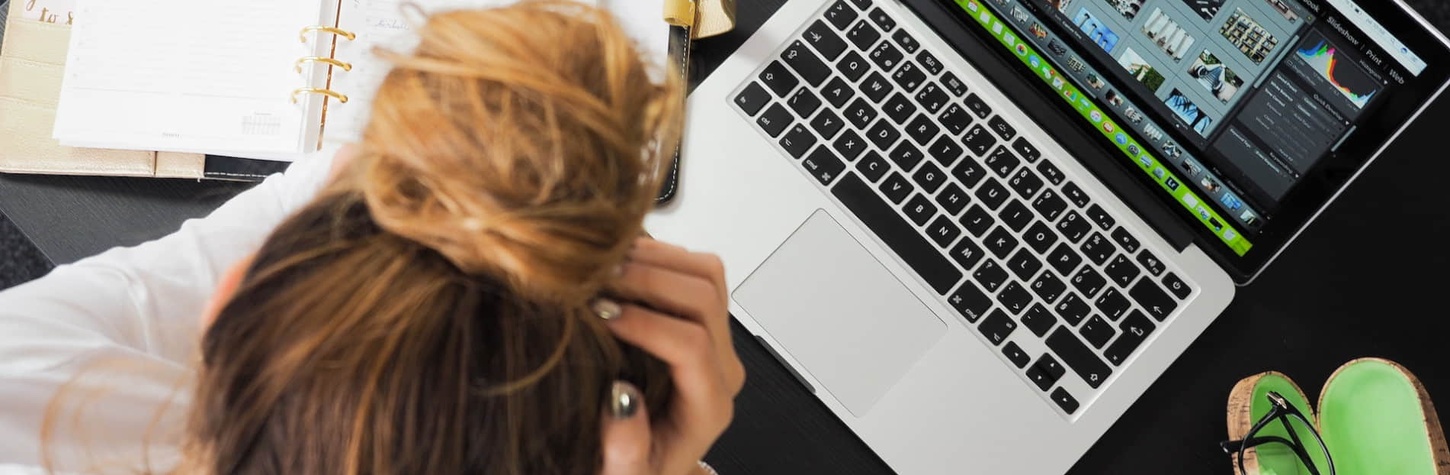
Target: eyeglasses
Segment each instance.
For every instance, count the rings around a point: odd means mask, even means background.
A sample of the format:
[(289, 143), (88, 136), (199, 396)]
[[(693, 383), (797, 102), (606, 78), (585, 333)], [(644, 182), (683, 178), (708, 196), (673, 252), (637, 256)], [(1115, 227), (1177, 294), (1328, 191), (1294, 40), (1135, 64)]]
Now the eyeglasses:
[[(1325, 463), (1329, 470), (1328, 475), (1335, 475), (1334, 463), (1322, 438), (1311, 421), (1292, 405), (1279, 393), (1270, 391), (1266, 396), (1272, 407), (1267, 414), (1254, 424), (1243, 440), (1221, 442), (1220, 445), (1226, 454), (1235, 455), (1239, 473), (1247, 474), (1244, 463), (1245, 455), (1248, 449), (1255, 448), (1257, 454), (1264, 454), (1266, 446), (1276, 445), (1289, 447), (1312, 475), (1325, 475), (1310, 454), (1316, 451), (1323, 455)], [(1260, 435), (1276, 421), (1280, 423), (1288, 437), (1267, 434)], [(1300, 433), (1307, 433), (1313, 437), (1310, 442), (1318, 446), (1306, 447)]]

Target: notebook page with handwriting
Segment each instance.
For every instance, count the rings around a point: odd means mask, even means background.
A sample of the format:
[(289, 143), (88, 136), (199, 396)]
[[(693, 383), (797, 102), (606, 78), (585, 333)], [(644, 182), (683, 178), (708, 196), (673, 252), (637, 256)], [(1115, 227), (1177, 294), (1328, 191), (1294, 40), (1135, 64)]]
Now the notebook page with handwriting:
[(315, 1), (278, 0), (81, 0), (78, 6), (54, 135), (66, 145), (186, 152), (236, 151), (269, 154), (297, 153), (316, 146), (322, 100), (305, 94), (294, 104), (291, 92), (310, 83), (309, 70), (300, 73), (293, 68), (298, 58), (317, 55), (317, 45), (299, 41), (299, 28), (322, 20), (324, 8)]

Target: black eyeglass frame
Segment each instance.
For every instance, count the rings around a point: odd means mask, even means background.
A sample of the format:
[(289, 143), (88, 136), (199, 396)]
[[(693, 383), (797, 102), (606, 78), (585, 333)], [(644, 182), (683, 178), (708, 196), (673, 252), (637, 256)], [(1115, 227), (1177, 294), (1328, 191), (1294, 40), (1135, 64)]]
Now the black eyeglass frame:
[[(1336, 475), (1336, 469), (1328, 449), (1313, 423), (1279, 393), (1271, 391), (1266, 395), (1272, 407), (1270, 411), (1254, 424), (1243, 440), (1221, 442), (1220, 446), (1226, 454), (1235, 455), (1239, 473), (1248, 474), (1243, 461), (1248, 449), (1271, 443), (1283, 444), (1289, 447), (1309, 470), (1311, 475), (1322, 475), (1296, 431), (1289, 422), (1290, 417), (1298, 419), (1309, 431), (1319, 445), (1329, 469), (1329, 475)], [(1281, 423), (1289, 436), (1289, 440), (1278, 436), (1256, 437), (1256, 434), (1276, 420)]]

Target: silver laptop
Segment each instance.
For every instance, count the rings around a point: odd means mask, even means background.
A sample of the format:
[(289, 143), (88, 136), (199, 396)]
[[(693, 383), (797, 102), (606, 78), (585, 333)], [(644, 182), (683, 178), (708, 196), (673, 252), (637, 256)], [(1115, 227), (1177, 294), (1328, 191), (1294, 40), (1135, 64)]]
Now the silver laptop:
[(646, 223), (656, 237), (722, 255), (729, 272), (733, 315), (795, 371), (816, 396), (894, 469), (903, 474), (1064, 473), (1229, 304), (1238, 285), (1248, 284), (1441, 92), (1450, 76), (1448, 41), (1400, 2), (1323, 0), (798, 0), (787, 3), (692, 93), (678, 196)]

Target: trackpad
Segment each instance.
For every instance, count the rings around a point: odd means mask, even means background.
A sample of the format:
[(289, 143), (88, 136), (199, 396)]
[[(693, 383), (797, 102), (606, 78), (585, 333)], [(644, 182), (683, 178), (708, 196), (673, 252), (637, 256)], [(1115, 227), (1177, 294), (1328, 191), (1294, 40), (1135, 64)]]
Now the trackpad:
[(944, 334), (945, 324), (852, 237), (827, 212), (818, 210), (763, 264), (733, 294), (734, 299), (784, 347), (777, 349), (789, 354), (857, 417), (863, 417)]

